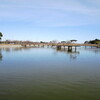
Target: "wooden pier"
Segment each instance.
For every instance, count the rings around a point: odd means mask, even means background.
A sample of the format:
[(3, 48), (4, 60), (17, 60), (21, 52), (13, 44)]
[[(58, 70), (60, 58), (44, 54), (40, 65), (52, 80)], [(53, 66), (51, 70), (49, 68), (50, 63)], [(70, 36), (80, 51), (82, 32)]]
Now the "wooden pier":
[(69, 43), (28, 43), (26, 44), (20, 44), (24, 47), (45, 47), (43, 46), (52, 47), (56, 47), (57, 49), (61, 49), (62, 47), (65, 48), (67, 47), (70, 52), (74, 46), (76, 50), (76, 47), (82, 46), (89, 47), (87, 46), (100, 48), (100, 44), (83, 44), (73, 43), (67, 44)]

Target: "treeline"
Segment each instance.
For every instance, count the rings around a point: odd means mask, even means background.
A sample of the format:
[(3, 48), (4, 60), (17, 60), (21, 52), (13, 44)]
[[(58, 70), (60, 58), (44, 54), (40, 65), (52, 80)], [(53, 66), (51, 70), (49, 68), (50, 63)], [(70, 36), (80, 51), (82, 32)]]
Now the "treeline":
[(95, 44), (100, 44), (100, 39), (96, 39), (94, 40), (86, 41), (83, 43)]
[(6, 41), (1, 41), (0, 43), (5, 44), (25, 44), (38, 43), (73, 43), (77, 41), (78, 40), (73, 40), (65, 41), (61, 41), (53, 40), (48, 42), (42, 41), (36, 42), (34, 41), (35, 42), (31, 41), (27, 40), (29, 41), (25, 41), (13, 40), (4, 40)]
[(38, 42), (32, 41), (26, 40), (28, 41), (16, 40), (4, 40), (6, 41), (1, 41), (0, 43), (3, 44), (26, 44), (39, 43), (49, 43), (51, 42), (46, 42), (42, 41)]
[(35, 43), (32, 41), (24, 41), (12, 40), (4, 40), (6, 41), (1, 41), (2, 44), (21, 44), (26, 43), (24, 44)]

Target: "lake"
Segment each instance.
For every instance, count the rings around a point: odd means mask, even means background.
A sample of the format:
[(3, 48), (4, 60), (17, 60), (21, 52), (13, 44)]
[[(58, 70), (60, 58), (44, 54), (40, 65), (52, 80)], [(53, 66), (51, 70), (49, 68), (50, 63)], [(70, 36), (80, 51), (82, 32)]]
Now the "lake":
[(73, 51), (67, 51), (66, 49), (56, 50), (56, 48), (50, 48), (44, 47), (46, 48), (1, 48), (0, 51), (0, 100), (100, 100), (100, 48), (92, 48), (88, 47), (86, 48), (82, 47), (78, 47), (76, 51), (75, 51), (73, 47)]

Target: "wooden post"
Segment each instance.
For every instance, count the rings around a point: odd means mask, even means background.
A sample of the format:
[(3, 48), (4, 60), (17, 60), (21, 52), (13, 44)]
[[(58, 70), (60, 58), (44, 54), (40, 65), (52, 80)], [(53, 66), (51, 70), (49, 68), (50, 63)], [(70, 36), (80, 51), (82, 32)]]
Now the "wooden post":
[(76, 51), (76, 45), (75, 47), (75, 53)]
[(68, 46), (68, 51), (72, 52), (70, 51), (72, 51), (72, 46)]
[(25, 43), (25, 48), (27, 46)]
[(61, 46), (57, 46), (57, 49), (61, 49)]

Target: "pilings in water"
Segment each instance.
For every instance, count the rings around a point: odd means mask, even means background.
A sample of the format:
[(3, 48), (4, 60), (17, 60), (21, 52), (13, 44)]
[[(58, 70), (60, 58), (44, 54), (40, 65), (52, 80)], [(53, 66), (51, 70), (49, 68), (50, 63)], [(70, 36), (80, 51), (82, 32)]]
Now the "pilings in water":
[[(73, 46), (68, 46), (68, 51), (71, 52), (72, 52), (72, 50)], [(60, 50), (62, 46), (57, 46), (57, 49)], [(76, 45), (75, 47), (75, 52), (76, 50)], [(64, 48), (65, 50), (65, 45)]]
[(44, 46), (49, 47), (56, 47), (58, 49), (65, 48), (65, 50), (67, 46), (68, 47), (68, 51), (72, 51), (72, 49), (74, 46), (76, 51), (76, 47), (79, 46), (85, 46), (85, 48), (89, 46), (89, 47), (93, 48), (91, 47), (95, 47), (100, 48), (100, 44), (67, 44), (57, 43), (59, 44), (55, 43), (57, 44), (53, 43), (22, 43), (21, 46), (26, 47), (46, 47)]
[(44, 48), (44, 45), (42, 45), (40, 46)]
[(75, 53), (76, 51), (76, 45), (75, 47)]
[(57, 46), (57, 49), (61, 49), (61, 46)]
[(68, 50), (69, 52), (72, 51), (72, 46), (68, 46)]
[(25, 44), (23, 44), (20, 46), (27, 47), (27, 45)]
[(57, 43), (59, 44), (46, 43), (47, 44), (43, 43), (22, 43), (21, 46), (26, 47), (46, 47), (44, 46), (49, 47), (55, 47), (59, 49), (63, 48), (67, 49), (65, 48), (68, 47), (68, 50), (71, 51), (74, 46), (76, 50), (77, 45), (78, 46), (85, 46), (85, 48), (89, 46), (89, 47), (93, 48), (91, 47), (95, 47), (100, 48), (100, 44), (65, 44)]
[(98, 43), (97, 48), (100, 48), (100, 44), (99, 45)]
[(62, 51), (60, 52), (64, 51), (68, 53), (77, 53), (77, 46), (67, 46), (67, 49), (65, 45), (65, 47), (61, 46), (56, 46), (56, 50), (58, 51)]

